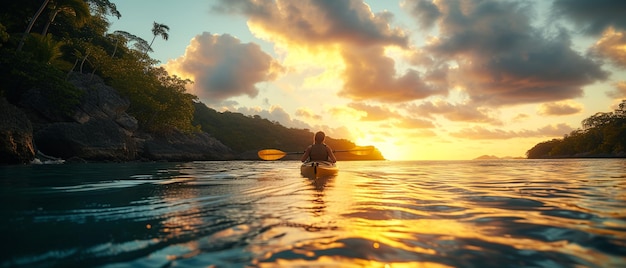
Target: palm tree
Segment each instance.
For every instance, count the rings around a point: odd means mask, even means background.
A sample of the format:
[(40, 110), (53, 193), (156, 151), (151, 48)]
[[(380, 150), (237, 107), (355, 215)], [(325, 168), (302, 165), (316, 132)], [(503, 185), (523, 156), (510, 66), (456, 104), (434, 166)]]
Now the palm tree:
[(42, 35), (46, 35), (48, 31), (50, 24), (55, 20), (56, 16), (60, 13), (66, 13), (74, 16), (75, 17), (74, 21), (79, 25), (85, 22), (90, 15), (89, 5), (83, 0), (54, 0), (50, 2), (52, 11), (51, 12), (48, 20), (42, 32)]
[(27, 36), (28, 36), (35, 22), (48, 4), (50, 0), (44, 0), (42, 4), (38, 10), (35, 14), (31, 19), (23, 35), (17, 48), (17, 51), (21, 51)]
[(21, 51), (22, 48), (27, 37), (30, 33), (34, 24), (41, 14), (46, 7), (50, 5), (52, 10), (48, 20), (42, 32), (42, 35), (46, 36), (49, 26), (60, 12), (68, 13), (74, 15), (78, 24), (82, 23), (90, 16), (89, 5), (82, 0), (44, 0), (42, 4), (38, 10), (35, 14), (31, 19), (22, 37), (18, 46), (17, 51)]
[(152, 32), (154, 36), (148, 47), (147, 51), (146, 49), (146, 54), (150, 51), (152, 51), (151, 47), (156, 38), (156, 37), (160, 35), (163, 39), (167, 41), (170, 35), (166, 32), (169, 31), (169, 26), (168, 26), (164, 24), (160, 24), (156, 22), (153, 22), (153, 25)]

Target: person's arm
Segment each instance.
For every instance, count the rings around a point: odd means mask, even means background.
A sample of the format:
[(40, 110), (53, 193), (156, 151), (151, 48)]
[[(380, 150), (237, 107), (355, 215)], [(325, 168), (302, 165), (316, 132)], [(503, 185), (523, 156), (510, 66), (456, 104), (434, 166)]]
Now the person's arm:
[(311, 149), (311, 146), (310, 146), (308, 147), (307, 147), (304, 153), (301, 158), (301, 162), (306, 162), (309, 157)]
[(329, 158), (330, 161), (334, 163), (337, 161), (332, 149), (328, 146), (326, 146)]

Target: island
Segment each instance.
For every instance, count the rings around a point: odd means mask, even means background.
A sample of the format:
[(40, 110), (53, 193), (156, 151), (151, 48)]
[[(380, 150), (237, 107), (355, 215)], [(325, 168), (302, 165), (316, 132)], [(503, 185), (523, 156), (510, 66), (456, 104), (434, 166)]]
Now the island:
[(599, 112), (581, 121), (582, 127), (564, 135), (563, 139), (554, 139), (536, 144), (533, 148), (529, 149), (526, 153), (527, 158), (532, 159), (557, 158), (622, 158), (626, 157), (626, 100), (622, 100), (617, 109), (612, 112), (605, 113)]

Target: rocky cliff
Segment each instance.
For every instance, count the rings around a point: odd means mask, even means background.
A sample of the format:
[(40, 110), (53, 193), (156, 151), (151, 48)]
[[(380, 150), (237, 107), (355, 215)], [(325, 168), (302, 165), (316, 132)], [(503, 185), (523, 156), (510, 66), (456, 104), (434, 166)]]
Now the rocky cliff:
[(0, 162), (6, 164), (16, 164), (29, 162), (34, 158), (35, 154), (33, 143), (33, 128), (26, 114), (15, 106), (7, 102), (4, 98), (0, 98)]
[(58, 158), (91, 161), (123, 161), (146, 160), (184, 161), (193, 160), (226, 160), (232, 158), (233, 154), (232, 150), (205, 132), (185, 133), (174, 130), (158, 134), (141, 132), (136, 119), (126, 113), (130, 105), (129, 101), (119, 95), (115, 89), (108, 86), (98, 77), (89, 75), (73, 74), (68, 80), (83, 92), (80, 103), (70, 115), (60, 112), (49, 106), (49, 102), (39, 92), (46, 89), (32, 89), (25, 93), (17, 108), (4, 100), (0, 101), (0, 108), (2, 123), (0, 127), (0, 163), (5, 164), (27, 163), (33, 160), (37, 150), (46, 155)]

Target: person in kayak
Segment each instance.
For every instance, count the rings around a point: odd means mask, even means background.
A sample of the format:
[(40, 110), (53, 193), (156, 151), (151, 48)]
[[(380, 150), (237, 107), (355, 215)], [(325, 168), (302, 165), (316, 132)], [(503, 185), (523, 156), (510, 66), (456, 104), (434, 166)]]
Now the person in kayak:
[(314, 144), (307, 147), (301, 159), (302, 162), (311, 161), (329, 161), (333, 163), (337, 161), (332, 149), (324, 143), (325, 137), (325, 133), (319, 130), (314, 136)]

